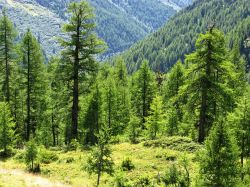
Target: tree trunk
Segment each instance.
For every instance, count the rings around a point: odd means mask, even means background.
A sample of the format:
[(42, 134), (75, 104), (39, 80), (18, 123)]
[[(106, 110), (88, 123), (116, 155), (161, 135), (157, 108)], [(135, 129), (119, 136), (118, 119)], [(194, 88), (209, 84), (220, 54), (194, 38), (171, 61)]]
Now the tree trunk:
[(101, 154), (99, 160), (100, 158), (98, 166), (98, 171), (97, 175), (98, 173), (97, 180), (97, 187), (98, 187), (100, 183), (100, 179), (102, 170), (103, 158), (103, 150), (104, 148), (102, 144), (101, 147)]
[(52, 124), (52, 130), (53, 142), (53, 146), (56, 146), (56, 134), (55, 130), (56, 132), (54, 121), (54, 115), (52, 110), (51, 122)]
[(111, 128), (111, 90), (110, 89), (112, 88), (109, 88), (109, 92), (108, 101), (108, 127)]
[(76, 41), (77, 39), (76, 43), (74, 57), (74, 64), (73, 85), (73, 97), (72, 114), (72, 125), (70, 141), (73, 139), (77, 139), (78, 135), (78, 118), (79, 92), (79, 60), (80, 62), (79, 58), (80, 40), (80, 28), (79, 17), (78, 20), (77, 30)]
[(241, 148), (241, 156), (240, 154), (241, 158), (241, 166), (242, 170), (241, 175), (241, 179), (243, 182), (244, 178), (244, 174), (243, 170), (244, 164), (244, 157), (245, 147), (244, 142), (245, 144), (245, 138), (243, 133), (242, 137)]
[(30, 137), (30, 111), (31, 111), (30, 106), (30, 91), (31, 93), (30, 84), (30, 40), (28, 40), (28, 44), (27, 59), (28, 63), (27, 61), (28, 65), (27, 80), (27, 133), (26, 140), (29, 141)]
[(205, 130), (206, 118), (207, 102), (207, 90), (204, 88), (203, 87), (202, 94), (201, 109), (200, 113), (199, 126), (199, 134), (198, 141), (199, 143), (203, 143), (205, 138)]
[(143, 101), (143, 128), (144, 130), (144, 125), (146, 121), (146, 118), (145, 120), (147, 113), (146, 109), (147, 111), (146, 106), (146, 83), (145, 78), (144, 76), (143, 89), (143, 93), (142, 97)]

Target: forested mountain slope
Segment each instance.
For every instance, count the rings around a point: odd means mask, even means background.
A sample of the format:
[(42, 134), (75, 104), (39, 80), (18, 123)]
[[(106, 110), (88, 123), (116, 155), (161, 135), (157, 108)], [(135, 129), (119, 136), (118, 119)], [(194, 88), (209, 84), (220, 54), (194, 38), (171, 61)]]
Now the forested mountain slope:
[[(239, 35), (241, 51), (249, 55), (249, 44), (250, 30), (249, 25), (250, 5), (249, 0), (237, 0), (231, 1), (227, 0), (200, 0), (202, 1), (197, 1), (192, 5), (181, 11), (167, 23), (162, 28), (145, 39), (137, 43), (122, 55), (125, 60), (130, 71), (138, 69), (142, 60), (145, 59), (149, 60), (151, 67), (155, 70), (167, 71), (178, 59), (183, 59), (185, 54), (187, 54), (194, 50), (194, 45), (199, 33), (206, 31), (209, 25), (213, 24), (226, 33), (236, 33), (236, 30), (241, 30)], [(235, 37), (238, 38), (238, 35), (232, 34), (232, 38), (229, 37), (231, 42), (231, 44)]]
[[(149, 33), (157, 29), (161, 26), (173, 15), (179, 10), (189, 4), (191, 0), (168, 1), (168, 3), (163, 3), (156, 0), (130, 0), (126, 1), (108, 0), (88, 0), (95, 9), (98, 35), (105, 40), (109, 47), (105, 55), (110, 55), (114, 53), (120, 52), (126, 49), (136, 42), (144, 37)], [(68, 16), (66, 9), (68, 4), (72, 1), (68, 0), (51, 0), (53, 1), (45, 0), (0, 0), (0, 8), (6, 7), (8, 11), (8, 14), (15, 24), (21, 36), (27, 28), (31, 28), (32, 32), (36, 35), (43, 47), (47, 55), (50, 56), (57, 53), (60, 49), (56, 41), (56, 37), (61, 36), (61, 30), (60, 25), (65, 22)]]

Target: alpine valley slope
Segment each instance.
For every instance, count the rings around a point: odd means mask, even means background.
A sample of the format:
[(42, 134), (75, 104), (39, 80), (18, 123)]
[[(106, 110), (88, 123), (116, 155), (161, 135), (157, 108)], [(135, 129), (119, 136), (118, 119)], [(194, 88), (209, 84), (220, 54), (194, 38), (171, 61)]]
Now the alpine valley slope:
[(184, 59), (185, 55), (193, 51), (194, 50), (195, 42), (199, 34), (204, 32), (208, 29), (209, 25), (214, 25), (227, 34), (228, 43), (231, 48), (235, 40), (239, 43), (241, 51), (246, 57), (249, 65), (250, 63), (250, 5), (249, 0), (199, 0), (201, 1), (196, 1), (190, 6), (181, 11), (175, 16), (170, 19), (164, 26), (157, 31), (151, 34), (143, 40), (138, 42), (128, 50), (121, 54), (125, 61), (130, 72), (134, 71), (139, 68), (143, 59), (147, 59), (149, 62), (151, 67), (156, 71), (168, 71), (178, 59)]
[[(121, 52), (129, 47), (137, 41), (145, 37), (149, 33), (161, 27), (170, 17), (174, 15), (180, 10), (192, 2), (192, 0), (114, 0), (89, 0), (90, 3), (94, 8), (96, 14), (97, 30), (98, 35), (105, 40), (109, 47), (105, 55), (109, 56), (115, 53)], [(62, 36), (61, 29), (61, 25), (66, 21), (68, 16), (67, 11), (67, 5), (73, 0), (0, 0), (0, 9), (6, 8), (9, 16), (19, 31), (19, 39), (29, 27), (42, 45), (47, 57), (58, 53), (60, 49), (56, 38)]]

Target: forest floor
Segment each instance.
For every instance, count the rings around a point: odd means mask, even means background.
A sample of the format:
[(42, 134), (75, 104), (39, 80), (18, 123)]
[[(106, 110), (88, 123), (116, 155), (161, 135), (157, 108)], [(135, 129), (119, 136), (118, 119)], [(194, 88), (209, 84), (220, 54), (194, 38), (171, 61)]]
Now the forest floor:
[[(195, 152), (200, 149), (199, 145), (186, 138), (174, 137), (156, 140), (144, 141), (138, 144), (132, 144), (125, 142), (111, 145), (112, 154), (112, 158), (115, 164), (115, 172), (113, 176), (108, 176), (107, 174), (103, 174), (101, 178), (101, 187), (114, 186), (116, 179), (120, 178), (133, 186), (142, 178), (148, 178), (153, 186), (163, 186), (163, 184), (158, 184), (157, 181), (164, 176), (166, 171), (173, 163), (177, 163), (181, 169), (181, 161), (184, 155), (188, 159), (189, 163), (188, 166), (191, 176), (192, 182), (195, 182), (198, 172), (198, 166)], [(48, 187), (52, 186), (55, 187), (59, 186), (90, 187), (95, 186), (96, 179), (96, 175), (90, 175), (84, 170), (90, 150), (85, 150), (67, 151), (58, 149), (60, 150), (49, 150), (58, 156), (57, 160), (51, 162), (46, 164), (41, 164), (41, 173), (37, 175), (27, 173), (25, 164), (19, 160), (23, 151), (19, 150), (15, 157), (9, 159), (4, 162), (0, 162), (0, 187), (25, 186), (43, 186)], [(121, 162), (128, 158), (131, 160), (135, 167), (132, 171), (122, 171)]]

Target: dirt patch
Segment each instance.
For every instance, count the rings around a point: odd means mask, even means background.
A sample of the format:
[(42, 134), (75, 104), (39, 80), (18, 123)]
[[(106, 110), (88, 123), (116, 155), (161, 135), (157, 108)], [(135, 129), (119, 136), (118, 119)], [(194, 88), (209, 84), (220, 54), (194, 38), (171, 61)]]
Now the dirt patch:
[(0, 168), (0, 175), (6, 175), (16, 177), (21, 178), (24, 184), (24, 186), (31, 187), (35, 187), (33, 186), (40, 187), (70, 187), (70, 186), (59, 182), (53, 181), (50, 180), (37, 175), (27, 173), (21, 170), (15, 169), (4, 169)]

